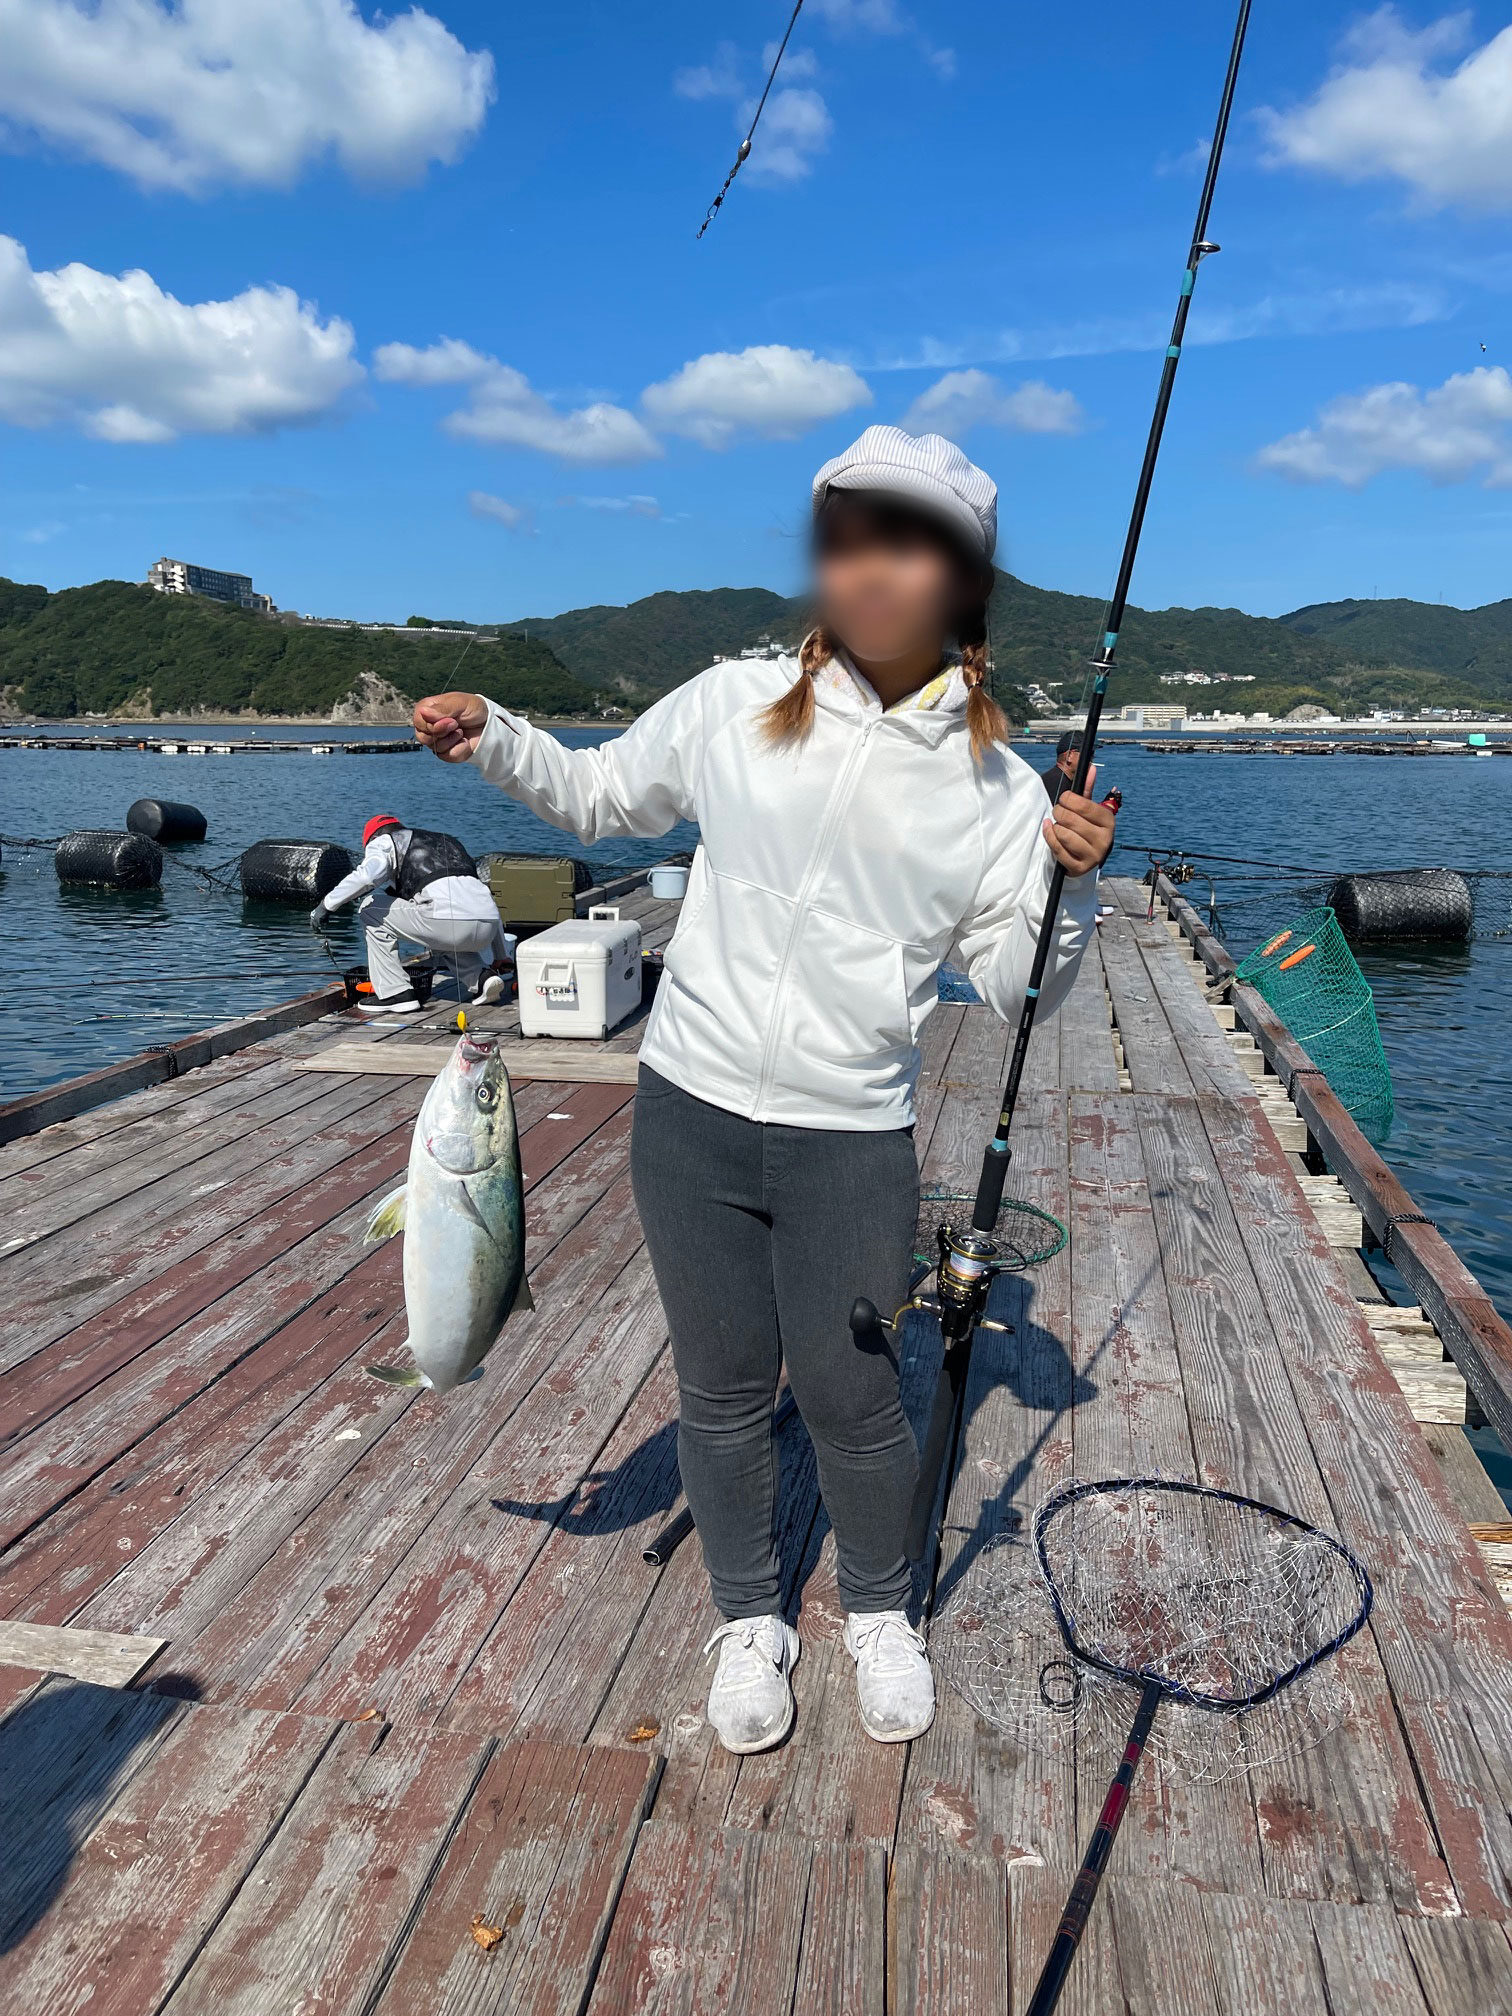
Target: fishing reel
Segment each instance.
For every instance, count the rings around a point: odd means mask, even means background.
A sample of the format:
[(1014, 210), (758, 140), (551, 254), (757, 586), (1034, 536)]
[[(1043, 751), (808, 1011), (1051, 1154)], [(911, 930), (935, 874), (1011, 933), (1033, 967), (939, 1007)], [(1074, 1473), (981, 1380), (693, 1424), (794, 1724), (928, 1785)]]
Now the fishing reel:
[[(909, 1296), (890, 1318), (884, 1318), (868, 1298), (857, 1298), (848, 1321), (857, 1338), (879, 1329), (897, 1334), (909, 1310), (921, 1310), (938, 1318), (947, 1345), (960, 1340), (978, 1328), (1012, 1334), (1012, 1326), (986, 1317), (984, 1311), (993, 1278), (1010, 1266), (990, 1236), (969, 1227), (959, 1231), (947, 1224), (937, 1228), (938, 1258), (935, 1267), (922, 1267), (909, 1284)], [(933, 1272), (934, 1294), (919, 1293)]]

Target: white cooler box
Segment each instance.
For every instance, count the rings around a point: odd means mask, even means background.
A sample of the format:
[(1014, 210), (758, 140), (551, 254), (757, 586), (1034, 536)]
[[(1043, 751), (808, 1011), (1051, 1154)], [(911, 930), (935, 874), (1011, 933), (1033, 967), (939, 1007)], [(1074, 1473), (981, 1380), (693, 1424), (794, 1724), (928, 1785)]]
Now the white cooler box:
[(621, 919), (618, 908), (593, 908), (586, 918), (563, 921), (518, 943), (516, 954), (521, 1035), (601, 1039), (641, 1005), (642, 996), (641, 930), (638, 921)]

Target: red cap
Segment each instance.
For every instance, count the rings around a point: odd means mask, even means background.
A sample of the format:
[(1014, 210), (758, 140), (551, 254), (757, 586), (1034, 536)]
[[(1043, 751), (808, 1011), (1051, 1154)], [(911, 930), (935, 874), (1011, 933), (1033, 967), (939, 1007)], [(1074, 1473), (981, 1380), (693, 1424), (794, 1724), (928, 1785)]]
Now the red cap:
[(364, 848), (368, 846), (377, 834), (386, 829), (400, 827), (403, 823), (393, 815), (378, 815), (368, 820), (363, 829), (362, 839)]

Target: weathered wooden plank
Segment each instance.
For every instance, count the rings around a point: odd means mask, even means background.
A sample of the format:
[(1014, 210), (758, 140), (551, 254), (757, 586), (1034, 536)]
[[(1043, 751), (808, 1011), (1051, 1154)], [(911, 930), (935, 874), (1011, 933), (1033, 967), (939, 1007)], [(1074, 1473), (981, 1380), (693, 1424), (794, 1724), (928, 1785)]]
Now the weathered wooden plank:
[(164, 1178), (176, 1189), (190, 1190), (253, 1166), (277, 1139), (292, 1143), (321, 1127), (327, 1115), (309, 1089), (316, 1081), (300, 1079), (285, 1067), (278, 1067), (278, 1077), (258, 1097), (194, 1125), (178, 1126), (161, 1139), (88, 1172), (76, 1172), (68, 1161), (37, 1186), (36, 1192), (12, 1203), (1, 1222), (0, 1257), (7, 1258), (40, 1241), (52, 1241), (72, 1226), (127, 1197), (144, 1218), (167, 1201), (156, 1196), (154, 1187)]
[[(1285, 1159), (1246, 1104), (1135, 1097), (1200, 1474), (1205, 1480), (1276, 1503), (1327, 1528), (1337, 1527), (1341, 1510), (1320, 1477), (1311, 1420), (1304, 1420), (1269, 1306), (1252, 1270), (1260, 1247), (1271, 1253), (1304, 1223), (1317, 1249), (1298, 1270), (1310, 1281), (1329, 1251), (1300, 1203)], [(1406, 1908), (1443, 1909), (1448, 1878), (1402, 1742), (1396, 1704), (1370, 1640), (1362, 1636), (1341, 1653), (1331, 1678), (1348, 1692), (1349, 1712), (1318, 1746), (1258, 1767), (1253, 1779), (1268, 1889), (1399, 1903)], [(1262, 1142), (1293, 1188), (1268, 1194), (1251, 1227), (1237, 1225), (1230, 1191), (1247, 1143)], [(1209, 1107), (1226, 1128), (1219, 1148), (1202, 1126)], [(1374, 1573), (1379, 1559), (1369, 1544), (1360, 1550)], [(1353, 1322), (1360, 1323), (1352, 1298), (1340, 1287)], [(1390, 1474), (1378, 1455), (1375, 1474)]]
[[(1009, 1905), (1011, 2016), (1025, 2015), (1065, 1907), (1070, 1876), (1066, 1871), (1019, 1861), (1010, 1871)], [(1115, 1879), (1110, 1877), (1093, 1911), (1059, 2004), (1059, 2016), (1129, 2016), (1129, 2008), (1120, 1983), (1109, 1898)]]
[(912, 1843), (901, 1848), (891, 1868), (888, 1916), (889, 2016), (939, 2016), (948, 2011), (1004, 2012), (1008, 2009), (1008, 1877), (1003, 1864), (985, 1855), (965, 1855)]
[[(1339, 2016), (1427, 2016), (1428, 2007), (1397, 1916), (1384, 1908), (1336, 1906), (1314, 1904), (1310, 1910), (1330, 2011)], [(1465, 2016), (1470, 2016), (1470, 2005), (1461, 2004)]]
[[(1512, 1888), (1512, 1840), (1506, 1760), (1512, 1757), (1512, 1626), (1349, 1290), (1332, 1270), (1325, 1241), (1306, 1213), (1285, 1207), (1295, 1182), (1283, 1155), (1261, 1132), (1237, 1125), (1234, 1108), (1203, 1106), (1203, 1120), (1221, 1155), (1236, 1227), (1259, 1286), (1267, 1333), (1295, 1389), (1336, 1528), (1369, 1565), (1380, 1593), (1371, 1627), (1390, 1681), (1394, 1711), (1413, 1748), (1414, 1766), (1463, 1907), (1477, 1915), (1501, 1911)], [(1424, 1906), (1443, 1910), (1429, 1892)]]
[[(1136, 1114), (1127, 1098), (1105, 1094), (1073, 1097), (1070, 1120), (1071, 1207), (1069, 1220), (1076, 1383), (1073, 1433), (1079, 1476), (1194, 1475), (1198, 1468)], [(1158, 1736), (1135, 1785), (1120, 1848), (1120, 1867), (1127, 1877), (1185, 1875), (1209, 1887), (1263, 1889), (1262, 1862), (1252, 1788), (1240, 1779), (1212, 1782), (1164, 1753)], [(1094, 1824), (1121, 1734), (1088, 1722), (1076, 1731), (1077, 1835), (1084, 1838)]]
[[(1213, 1091), (1228, 1096), (1240, 1096), (1248, 1089), (1249, 1075), (1214, 1021), (1198, 988), (1194, 985), (1186, 958), (1169, 936), (1162, 918), (1146, 922), (1146, 904), (1133, 885), (1118, 880), (1109, 884), (1127, 919), (1127, 930), (1139, 952), (1150, 987), (1168, 1023), (1171, 1036), (1196, 1089)], [(1257, 1073), (1263, 1069), (1263, 1060), (1257, 1060)]]
[[(399, 1304), (399, 1254), (391, 1247), (348, 1275), (334, 1294), (312, 1305), (125, 1451), (0, 1563), (0, 1608), (61, 1621), (129, 1565), (153, 1537), (179, 1519), (201, 1524), (204, 1492), (245, 1460), (255, 1467), (267, 1436), (300, 1407), (323, 1408), (323, 1384), (355, 1349), (364, 1361), (403, 1343), (403, 1318), (388, 1315)], [(545, 1297), (559, 1276), (550, 1258), (624, 1166), (626, 1128), (618, 1115), (526, 1195), (527, 1264)], [(518, 1324), (508, 1346), (491, 1361), (484, 1410), (501, 1423), (505, 1401), (526, 1391), (550, 1360), (522, 1342)], [(456, 1399), (437, 1409), (439, 1416), (457, 1424)], [(243, 1543), (234, 1521), (225, 1539), (234, 1552)]]
[(369, 2005), (458, 1817), (476, 1785), (489, 1746), (482, 1740), (352, 1726), (339, 1733), (246, 1881), (163, 2007), (164, 2016), (266, 2016), (273, 2010), (305, 2008), (354, 2016)]
[(184, 1128), (195, 1129), (202, 1121), (253, 1099), (288, 1075), (288, 1064), (261, 1046), (220, 1059), (178, 1081), (156, 1086), (68, 1122), (61, 1122), (0, 1148), (0, 1208), (20, 1198), (41, 1194), (43, 1187), (57, 1184), (65, 1168), (77, 1172), (101, 1167)]
[(1120, 912), (1102, 917), (1098, 931), (1105, 975), (1115, 1015), (1126, 1068), (1136, 1090), (1190, 1094), (1193, 1081), (1138, 948), (1129, 919)]
[(1398, 1926), (1412, 1962), (1417, 1981), (1432, 2016), (1512, 2016), (1512, 1949), (1507, 1921), (1403, 1917)]
[[(0, 1951), (9, 1954), (43, 1923), (67, 1881), (74, 1856), (109, 1806), (148, 1762), (187, 1712), (185, 1703), (161, 1696), (99, 1687), (53, 1678), (38, 1686), (18, 1670), (0, 1729), (0, 1835), (6, 1846), (0, 1861)], [(7, 1972), (6, 1999), (10, 2002), (11, 1978)], [(0, 1687), (11, 1676), (0, 1672)]]
[(345, 999), (344, 985), (338, 983), (252, 1016), (229, 1022), (123, 1061), (0, 1105), (0, 1144), (30, 1133), (148, 1085), (173, 1079), (228, 1052), (243, 1049), (283, 1029), (320, 1018), (340, 1007)]
[(894, 2016), (887, 2004), (886, 1920), (888, 1887), (887, 1859), (880, 1849), (836, 1844), (816, 1848), (811, 1864), (797, 1976), (792, 2008), (818, 2016)]
[[(989, 1548), (993, 1575), (1027, 1576), (1032, 1572), (1021, 1534), (1037, 1498), (1071, 1472), (1073, 1407), (1081, 1373), (1070, 1354), (1072, 1278), (1067, 1254), (1022, 1276), (1005, 1278), (994, 1291), (990, 1313), (1013, 1326), (1013, 1335), (985, 1332), (978, 1336), (967, 1393), (964, 1448), (950, 1503), (935, 1586), (936, 1614), (930, 1638), (940, 1700), (934, 1726), (912, 1748), (899, 1822), (899, 1839), (993, 1854), (1009, 1865), (1024, 1861), (1071, 1867), (1076, 1855), (1075, 1754), (1052, 1727), (989, 1731), (960, 1690), (960, 1674), (973, 1649), (972, 1572)], [(1015, 1128), (1014, 1192), (1067, 1219), (1066, 1125), (1059, 1093), (1038, 1091), (1024, 1099)], [(1053, 1649), (1048, 1636), (1042, 1647), (1026, 1648), (1026, 1659), (1049, 1658)], [(929, 1345), (931, 1366), (939, 1349), (936, 1330)]]
[(1111, 1886), (1104, 1903), (1112, 1919), (1121, 1982), (1130, 2016), (1217, 2016), (1220, 2007), (1201, 1892), (1192, 1886), (1173, 1882), (1158, 1889), (1153, 1885)]
[[(586, 1044), (521, 1041), (509, 1045), (503, 1054), (512, 1079), (523, 1082), (532, 1079), (554, 1082), (635, 1085), (639, 1066), (635, 1055), (599, 1049)], [(410, 1043), (378, 1049), (337, 1044), (301, 1059), (295, 1067), (299, 1071), (407, 1075), (420, 1071), (432, 1075), (444, 1069), (456, 1046)]]
[(660, 1820), (642, 1833), (633, 1856), (589, 2009), (589, 2016), (618, 2016), (633, 2009), (638, 2016), (687, 2016), (690, 2011), (791, 2008), (800, 1965), (812, 1848), (797, 1839), (778, 1835), (694, 1829)]
[(1212, 1892), (1202, 1898), (1207, 1924), (1206, 1952), (1215, 1978), (1218, 2009), (1228, 2016), (1337, 2016), (1328, 1999), (1321, 1966), (1306, 1907), (1265, 1898)]
[(1057, 1013), (1061, 1028), (1062, 1081), (1067, 1089), (1118, 1091), (1119, 1081), (1100, 946), (1100, 932), (1094, 932), (1070, 991)]
[(624, 1875), (655, 1788), (657, 1758), (606, 1749), (524, 1744), (507, 1746), (491, 1760), (446, 1850), (375, 2010), (405, 2016), (424, 2010), (428, 2016), (570, 2016), (584, 2008)]
[[(331, 1741), (332, 1726), (308, 1717), (233, 1714), (176, 1704), (184, 1711), (140, 1769), (127, 1779), (76, 1853), (56, 1902), (36, 1919), (7, 1955), (6, 1993), (17, 2009), (78, 2009), (86, 2006), (100, 2016), (135, 2016), (157, 2007), (193, 1957)], [(88, 1774), (94, 1765), (87, 1753), (73, 1767)], [(63, 1925), (87, 1929), (85, 1936), (66, 1936)]]
[[(640, 1246), (639, 1228), (629, 1207), (628, 1182), (620, 1181), (614, 1193), (624, 1207), (606, 1223), (596, 1215), (552, 1253), (540, 1271), (541, 1303), (532, 1345), (512, 1401), (488, 1390), (486, 1379), (426, 1409), (409, 1408), (371, 1461), (361, 1459), (351, 1485), (323, 1500), (190, 1646), (177, 1647), (177, 1655), (217, 1698), (253, 1698), (259, 1705), (287, 1705), (316, 1680), (323, 1663), (392, 1576), (404, 1573), (410, 1556), (434, 1519), (502, 1525), (481, 1483), (459, 1509), (447, 1512), (449, 1500), (496, 1441), (500, 1466), (509, 1470), (515, 1437), (524, 1447), (562, 1434), (569, 1395), (594, 1378), (599, 1333), (580, 1324), (579, 1301), (591, 1307), (608, 1284), (623, 1274)], [(378, 1697), (341, 1698), (346, 1713), (361, 1713)], [(504, 1494), (521, 1482), (518, 1473), (492, 1486)]]
[(342, 1117), (327, 1116), (308, 1138), (197, 1193), (185, 1193), (153, 1223), (145, 1224), (129, 1198), (69, 1234), (67, 1278), (60, 1281), (56, 1257), (39, 1248), (0, 1266), (9, 1311), (0, 1339), (0, 1358), (6, 1363), (0, 1394), (35, 1393), (42, 1351), (68, 1338), (59, 1357), (76, 1364), (101, 1344), (128, 1349), (140, 1323), (150, 1323), (145, 1340), (151, 1343), (321, 1224), (369, 1187), (376, 1142), (408, 1136), (419, 1101), (414, 1082), (351, 1081), (351, 1101), (341, 1100)]
[(163, 1649), (166, 1639), (79, 1628), (68, 1629), (13, 1618), (0, 1620), (0, 1665), (64, 1675), (102, 1686), (126, 1687)]

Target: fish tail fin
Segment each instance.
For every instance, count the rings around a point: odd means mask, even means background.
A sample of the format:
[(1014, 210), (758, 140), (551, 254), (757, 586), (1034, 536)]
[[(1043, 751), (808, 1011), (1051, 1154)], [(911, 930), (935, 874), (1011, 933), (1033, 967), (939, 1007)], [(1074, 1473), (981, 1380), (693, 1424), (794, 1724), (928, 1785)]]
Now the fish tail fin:
[(511, 1314), (523, 1311), (534, 1311), (536, 1305), (526, 1277), (522, 1274), (520, 1285), (510, 1311)]
[(363, 1244), (378, 1243), (404, 1230), (406, 1221), (407, 1185), (401, 1185), (388, 1194), (375, 1206), (366, 1223), (363, 1236)]
[(417, 1368), (401, 1368), (376, 1365), (368, 1365), (364, 1368), (370, 1376), (388, 1385), (409, 1389), (419, 1388), (430, 1383)]

